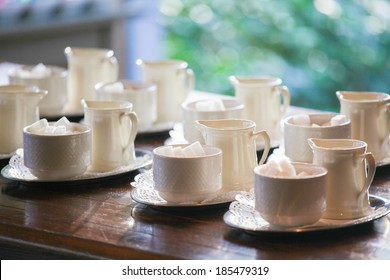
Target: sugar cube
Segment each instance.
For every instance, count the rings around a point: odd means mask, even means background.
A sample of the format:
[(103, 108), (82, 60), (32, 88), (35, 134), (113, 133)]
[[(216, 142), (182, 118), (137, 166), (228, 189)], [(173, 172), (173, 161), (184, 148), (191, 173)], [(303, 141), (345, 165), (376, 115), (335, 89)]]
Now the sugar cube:
[(39, 134), (42, 131), (47, 127), (49, 126), (47, 119), (40, 119), (40, 120), (34, 123), (30, 126), (30, 131), (35, 134)]
[(220, 99), (210, 99), (208, 100), (204, 100), (196, 102), (195, 106), (196, 110), (201, 111), (221, 111), (225, 110), (225, 107), (222, 100)]
[(71, 123), (65, 116), (61, 118), (56, 122), (55, 121), (54, 126), (62, 126), (66, 128), (66, 130), (71, 130)]
[(302, 114), (298, 114), (292, 117), (292, 122), (297, 125), (308, 126), (312, 125), (311, 124), (310, 116)]
[(195, 156), (204, 156), (206, 154), (202, 146), (199, 141), (195, 141), (197, 142), (194, 142), (188, 146), (191, 149)]
[(332, 118), (331, 118), (330, 122), (332, 126), (341, 125), (347, 121), (347, 119), (345, 115), (337, 115)]
[(182, 148), (180, 147), (174, 147), (173, 149), (173, 153), (175, 157), (183, 157), (183, 155)]
[(122, 82), (116, 82), (112, 84), (108, 84), (104, 86), (106, 87), (104, 87), (105, 91), (109, 92), (114, 93), (122, 92), (124, 90), (124, 86)]

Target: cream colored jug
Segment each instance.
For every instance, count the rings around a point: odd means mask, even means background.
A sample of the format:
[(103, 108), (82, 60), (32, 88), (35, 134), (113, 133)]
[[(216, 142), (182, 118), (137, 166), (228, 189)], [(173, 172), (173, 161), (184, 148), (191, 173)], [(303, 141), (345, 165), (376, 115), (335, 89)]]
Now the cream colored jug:
[(255, 122), (258, 130), (266, 130), (270, 137), (274, 145), (279, 145), (282, 137), (281, 128), (281, 121), (283, 116), (290, 104), (290, 96), (288, 88), (286, 86), (282, 86), (282, 81), (280, 78), (268, 76), (250, 77), (244, 77), (232, 76), (228, 78), (235, 89), (235, 96), (244, 103), (244, 114), (246, 119), (249, 119)]
[(82, 99), (91, 100), (95, 98), (95, 85), (100, 82), (112, 82), (117, 80), (118, 78), (119, 67), (113, 51), (108, 49), (94, 48), (80, 48), (68, 47), (64, 50), (68, 64), (68, 103), (65, 109), (69, 112), (75, 112), (77, 113), (82, 112), (81, 101)]
[(308, 142), (313, 151), (313, 163), (323, 166), (328, 170), (328, 174), (326, 192), (326, 210), (322, 218), (335, 219), (353, 219), (363, 217), (371, 212), (368, 190), (372, 182), (375, 172), (375, 160), (372, 154), (367, 152), (367, 144), (363, 141), (352, 139), (327, 139), (309, 138)]
[(187, 62), (179, 60), (144, 61), (144, 60), (139, 59), (135, 62), (140, 66), (143, 71), (143, 77), (144, 81), (154, 83), (157, 85), (157, 123), (168, 122), (177, 122), (181, 121), (181, 105), (189, 93), (193, 90), (195, 77), (193, 72), (190, 68), (189, 70)]
[[(251, 120), (239, 119), (224, 119), (222, 120), (200, 120), (196, 121), (196, 125), (200, 130), (204, 138), (207, 145), (218, 147), (223, 150), (222, 157), (222, 188), (226, 191), (249, 191), (253, 186), (254, 180), (253, 169), (259, 164), (264, 163), (269, 152), (270, 146), (270, 140), (266, 131), (255, 131), (256, 124)], [(262, 137), (264, 141), (264, 150), (259, 163), (257, 162), (256, 145), (256, 137)]]
[(39, 103), (47, 94), (47, 90), (42, 90), (35, 86), (13, 85), (7, 85), (5, 86), (0, 86), (0, 154), (6, 155), (12, 153), (17, 149), (23, 147), (23, 128), (39, 120)]
[(389, 137), (390, 133), (390, 123), (389, 119), (390, 103), (390, 95), (385, 93), (375, 92), (358, 92), (338, 91), (336, 94), (340, 103), (340, 112), (350, 118), (351, 122), (351, 138), (361, 140), (367, 143), (368, 147), (368, 151), (373, 153), (377, 162), (379, 162), (384, 159), (390, 157)]
[(114, 169), (132, 164), (135, 160), (135, 156), (134, 141), (137, 134), (138, 122), (137, 115), (132, 111), (133, 106), (130, 102), (122, 101), (82, 100), (84, 109), (85, 123), (91, 126), (92, 132), (92, 150), (90, 171), (106, 172)]

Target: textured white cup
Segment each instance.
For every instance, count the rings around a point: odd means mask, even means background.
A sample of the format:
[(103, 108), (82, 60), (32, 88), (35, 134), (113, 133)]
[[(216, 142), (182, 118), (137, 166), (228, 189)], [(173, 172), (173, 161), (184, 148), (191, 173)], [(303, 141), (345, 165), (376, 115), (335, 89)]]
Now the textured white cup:
[[(169, 202), (179, 203), (184, 202), (200, 202), (221, 189), (222, 185), (222, 150), (216, 147), (204, 146), (205, 156), (181, 157), (167, 156), (162, 153), (163, 146), (153, 149), (153, 175), (155, 187), (161, 197)], [(186, 145), (179, 145), (182, 147), (188, 146)]]
[(273, 225), (287, 227), (293, 227), (306, 225), (315, 223), (320, 219), (326, 208), (326, 182), (327, 170), (321, 166), (304, 163), (296, 163), (292, 163), (296, 170), (297, 174), (301, 172), (305, 172), (310, 175), (303, 177), (274, 177), (261, 174), (259, 166), (254, 169), (255, 183), (255, 209), (259, 212), (263, 219)]
[(204, 143), (204, 139), (201, 133), (196, 126), (195, 121), (198, 120), (228, 119), (239, 119), (243, 118), (244, 110), (244, 106), (242, 102), (236, 99), (222, 99), (225, 110), (200, 111), (196, 109), (197, 102), (203, 102), (208, 100), (200, 100), (182, 103), (183, 127), (183, 131), (184, 137), (188, 142), (192, 142), (199, 141), (200, 143)]
[(41, 90), (46, 90), (48, 93), (44, 99), (40, 102), (39, 106), (40, 114), (42, 115), (49, 114), (59, 114), (64, 108), (67, 102), (68, 97), (67, 88), (67, 72), (65, 68), (55, 66), (47, 65), (46, 68), (49, 74), (38, 77), (30, 76), (32, 77), (27, 77), (21, 76), (21, 71), (25, 72), (26, 71), (31, 72), (35, 66), (27, 65), (14, 68), (8, 73), (10, 84), (16, 84), (38, 86)]
[[(157, 98), (156, 85), (152, 83), (140, 83), (124, 80), (119, 80), (121, 81), (106, 83), (100, 83), (95, 86), (96, 96), (97, 100), (122, 100), (127, 101), (133, 104), (133, 111), (137, 114), (138, 120), (138, 132), (149, 130), (157, 119)], [(117, 91), (112, 89), (117, 83), (121, 83), (123, 87), (123, 90)]]
[(31, 132), (31, 126), (28, 126), (23, 129), (24, 145), (23, 143), (24, 159), (24, 164), (30, 171), (34, 175), (39, 179), (48, 180), (57, 180), (69, 178), (83, 174), (87, 169), (91, 161), (91, 130), (89, 126), (77, 123), (70, 123), (73, 134), (59, 135), (42, 135)]
[[(341, 124), (332, 126), (316, 126), (298, 125), (293, 123), (294, 116), (290, 116), (284, 119), (284, 145), (285, 155), (291, 159), (291, 161), (312, 163), (313, 153), (307, 141), (310, 138), (333, 139), (343, 139), (351, 138), (351, 123), (349, 119)], [(309, 114), (309, 116), (311, 123), (315, 123), (320, 125), (329, 122), (331, 118), (337, 115), (332, 113), (324, 113), (320, 114)]]

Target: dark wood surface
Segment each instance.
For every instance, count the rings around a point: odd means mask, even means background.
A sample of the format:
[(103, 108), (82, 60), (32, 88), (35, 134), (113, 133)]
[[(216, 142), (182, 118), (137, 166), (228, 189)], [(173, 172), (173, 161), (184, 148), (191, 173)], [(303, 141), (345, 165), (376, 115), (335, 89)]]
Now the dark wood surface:
[[(160, 211), (137, 203), (130, 198), (131, 184), (137, 172), (111, 180), (96, 181), (92, 183), (71, 185), (43, 184), (25, 185), (0, 178), (0, 259), (163, 259), (390, 259), (390, 217), (386, 216), (375, 221), (348, 228), (320, 232), (289, 234), (276, 234), (272, 233), (253, 235), (227, 226), (223, 221), (223, 215), (228, 210), (228, 206), (215, 209), (188, 211)], [(381, 167), (377, 173), (371, 189), (382, 196), (390, 199), (390, 167)], [(163, 134), (155, 136), (138, 137), (135, 147), (150, 150), (161, 144), (168, 135)], [(3, 166), (8, 162), (1, 161)]]

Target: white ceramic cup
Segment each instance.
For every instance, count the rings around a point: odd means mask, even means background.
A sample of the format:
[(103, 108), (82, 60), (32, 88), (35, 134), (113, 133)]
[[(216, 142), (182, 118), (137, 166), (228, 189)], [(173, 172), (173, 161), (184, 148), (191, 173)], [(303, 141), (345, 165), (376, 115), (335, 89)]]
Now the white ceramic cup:
[(236, 99), (220, 99), (223, 103), (225, 110), (214, 110), (204, 111), (198, 110), (196, 106), (198, 102), (206, 102), (210, 100), (206, 99), (203, 99), (201, 100), (191, 101), (182, 103), (182, 115), (183, 131), (184, 137), (187, 141), (191, 143), (197, 141), (204, 144), (204, 139), (201, 133), (196, 126), (195, 123), (196, 120), (202, 120), (225, 119), (239, 119), (243, 118), (244, 106), (242, 102)]
[(156, 85), (151, 83), (139, 83), (123, 80), (114, 82), (97, 84), (95, 88), (96, 92), (96, 99), (101, 100), (122, 100), (127, 101), (133, 104), (133, 111), (137, 114), (138, 120), (138, 132), (146, 131), (151, 128), (157, 119), (157, 98)]
[(157, 88), (157, 123), (172, 122), (179, 122), (181, 119), (181, 113), (180, 108), (181, 104), (186, 98), (189, 92), (193, 91), (194, 85), (194, 74), (192, 70), (188, 68), (187, 62), (179, 60), (170, 60), (146, 61), (138, 59), (136, 62), (141, 68), (143, 73), (143, 81), (150, 82), (156, 84)]
[(135, 159), (134, 141), (137, 134), (137, 126), (138, 122), (136, 114), (132, 110), (132, 104), (125, 101), (111, 101), (89, 100), (83, 100), (85, 123), (91, 126), (92, 132), (92, 158), (89, 170), (99, 172), (107, 172), (119, 167), (129, 165), (133, 163)]
[(322, 124), (329, 123), (331, 119), (337, 115), (332, 113), (321, 113), (319, 114), (307, 114), (311, 122), (320, 125), (320, 126), (314, 126), (294, 124), (294, 115), (284, 119), (284, 146), (285, 154), (291, 161), (298, 162), (304, 162), (311, 163), (313, 158), (313, 153), (306, 139), (312, 138), (333, 139), (346, 139), (351, 138), (351, 123), (349, 119), (347, 119), (343, 122), (337, 125), (321, 126)]
[(30, 125), (23, 129), (24, 145), (23, 143), (24, 164), (30, 171), (34, 175), (38, 178), (44, 180), (60, 180), (82, 175), (87, 169), (91, 161), (91, 130), (89, 126), (77, 123), (70, 123), (72, 133), (64, 135), (45, 135), (34, 133)]
[(390, 115), (390, 95), (386, 93), (374, 92), (362, 92), (338, 91), (336, 94), (340, 103), (340, 112), (351, 119), (351, 137), (366, 142), (368, 146), (368, 151), (373, 153), (377, 162), (389, 157), (390, 157), (390, 148), (389, 144), (390, 128), (390, 123), (389, 119)]
[(314, 153), (313, 159), (313, 163), (325, 167), (328, 171), (326, 198), (327, 207), (323, 217), (329, 219), (354, 219), (363, 217), (371, 212), (371, 208), (369, 202), (369, 195), (368, 190), (372, 182), (375, 172), (375, 160), (372, 153), (367, 153), (367, 144), (363, 141), (352, 139), (314, 139), (307, 139)]
[(69, 112), (83, 112), (80, 103), (82, 99), (93, 100), (95, 95), (95, 85), (100, 82), (110, 82), (118, 80), (119, 67), (113, 51), (108, 49), (96, 48), (82, 48), (66, 47), (64, 51), (67, 59), (68, 67), (68, 103), (65, 109)]
[[(268, 155), (270, 147), (270, 140), (266, 131), (255, 131), (256, 126), (254, 122), (250, 120), (240, 119), (226, 119), (224, 120), (197, 120), (196, 125), (201, 131), (207, 145), (218, 147), (223, 151), (222, 161), (223, 175), (222, 179), (223, 189), (227, 191), (247, 191), (253, 188), (254, 179), (253, 172), (254, 167), (264, 162)], [(265, 146), (261, 159), (257, 163), (256, 142), (257, 137), (263, 138)]]
[(7, 85), (5, 86), (0, 86), (0, 154), (9, 154), (14, 152), (19, 148), (23, 148), (23, 128), (39, 120), (39, 102), (47, 95), (47, 91), (41, 90), (37, 87), (20, 85)]
[(292, 162), (297, 174), (304, 172), (308, 174), (306, 177), (278, 177), (268, 176), (261, 173), (261, 169), (257, 167), (254, 169), (255, 183), (254, 192), (255, 190), (255, 208), (264, 220), (275, 226), (292, 227), (302, 226), (315, 223), (320, 219), (326, 208), (326, 182), (327, 170), (321, 166), (305, 163), (296, 163)]
[[(159, 147), (153, 150), (153, 177), (155, 188), (162, 198), (170, 202), (178, 203), (189, 202), (200, 202), (221, 189), (222, 185), (222, 152), (219, 148), (207, 146), (202, 146), (205, 152), (204, 156), (181, 157), (167, 156), (161, 151), (166, 147)], [(179, 145), (183, 148), (188, 145)]]
[[(66, 105), (68, 96), (67, 93), (67, 72), (65, 68), (49, 65), (43, 66), (46, 71), (39, 76), (34, 76), (32, 71), (36, 66), (26, 65), (14, 68), (8, 73), (10, 84), (16, 84), (37, 86), (43, 90), (47, 90), (48, 94), (39, 104), (40, 115), (49, 115), (58, 114), (63, 111), (65, 105)], [(29, 73), (32, 75), (25, 75)]]
[(236, 98), (242, 101), (245, 107), (244, 112), (245, 112), (244, 117), (255, 122), (257, 130), (266, 130), (269, 135), (272, 142), (279, 144), (282, 138), (281, 123), (283, 116), (290, 104), (290, 96), (288, 88), (286, 86), (282, 86), (282, 80), (276, 77), (268, 76), (248, 77), (230, 76), (230, 83), (234, 86)]

